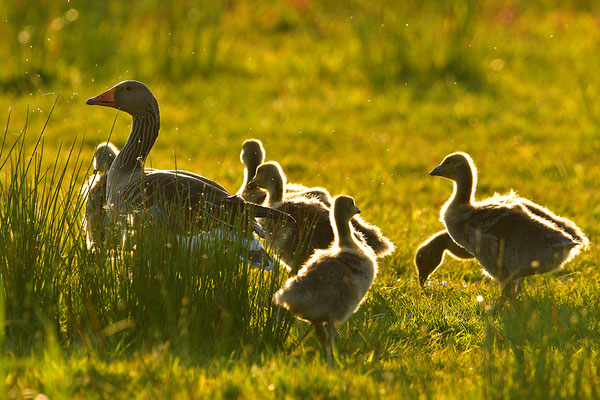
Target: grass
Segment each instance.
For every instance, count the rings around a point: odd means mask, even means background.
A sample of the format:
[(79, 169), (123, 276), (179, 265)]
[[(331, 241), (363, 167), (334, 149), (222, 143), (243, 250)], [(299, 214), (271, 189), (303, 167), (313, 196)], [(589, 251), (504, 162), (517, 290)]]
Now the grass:
[[(1, 54), (9, 54), (0, 73), (0, 105), (6, 131), (0, 157), (0, 270), (5, 328), (0, 337), (4, 355), (0, 363), (0, 398), (19, 398), (43, 393), (52, 398), (349, 398), (597, 398), (600, 379), (598, 356), (600, 306), (597, 239), (600, 214), (597, 199), (598, 110), (599, 10), (591, 1), (539, 1), (527, 3), (405, 2), (401, 5), (357, 1), (321, 4), (298, 1), (278, 1), (268, 7), (246, 2), (212, 3), (193, 12), (184, 0), (171, 9), (154, 1), (138, 2), (128, 8), (113, 2), (91, 5), (39, 1), (36, 7), (22, 8), (17, 2), (0, 2), (7, 15), (0, 25)], [(110, 135), (115, 111), (84, 106), (85, 99), (126, 78), (142, 79), (151, 87), (161, 106), (161, 133), (147, 163), (156, 168), (183, 168), (213, 178), (234, 192), (243, 178), (238, 156), (244, 138), (260, 137), (270, 159), (280, 161), (290, 181), (325, 186), (333, 193), (352, 194), (367, 220), (377, 224), (398, 247), (394, 254), (380, 261), (378, 276), (361, 309), (341, 328), (337, 340), (337, 369), (326, 369), (313, 333), (301, 345), (296, 343), (306, 327), (286, 314), (277, 319), (269, 299), (287, 275), (255, 271), (216, 245), (204, 259), (171, 245), (152, 226), (134, 237), (137, 251), (101, 257), (88, 251), (80, 227), (82, 200), (79, 190), (85, 180), (95, 146)], [(483, 277), (476, 262), (447, 261), (423, 291), (418, 286), (412, 258), (418, 244), (441, 228), (437, 213), (452, 191), (449, 182), (426, 175), (447, 154), (458, 149), (470, 153), (480, 170), (478, 197), (512, 189), (577, 222), (591, 239), (591, 248), (554, 275), (527, 278), (523, 294), (513, 307), (490, 313), (500, 291), (495, 283)], [(131, 119), (119, 113), (110, 140), (122, 147)]]

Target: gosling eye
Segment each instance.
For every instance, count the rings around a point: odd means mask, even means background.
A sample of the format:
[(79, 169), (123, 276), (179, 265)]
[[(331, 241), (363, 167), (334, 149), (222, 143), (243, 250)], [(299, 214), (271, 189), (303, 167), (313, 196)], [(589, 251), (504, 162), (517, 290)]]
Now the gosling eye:
[(125, 86), (124, 90), (126, 91), (130, 91), (131, 90), (131, 86), (130, 85), (126, 85), (128, 86)]

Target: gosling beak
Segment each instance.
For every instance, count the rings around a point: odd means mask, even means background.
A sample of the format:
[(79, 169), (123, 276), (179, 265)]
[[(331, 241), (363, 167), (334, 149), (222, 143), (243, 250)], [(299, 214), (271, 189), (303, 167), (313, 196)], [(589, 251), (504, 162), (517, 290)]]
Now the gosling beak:
[(432, 176), (443, 176), (442, 169), (442, 164), (439, 165), (429, 172), (429, 175)]
[(247, 183), (247, 188), (252, 189), (257, 188), (258, 186), (258, 184), (256, 182), (256, 176)]
[(360, 214), (361, 212), (361, 211), (356, 205), (355, 207), (355, 214)]
[(110, 107), (116, 107), (115, 94), (116, 88), (114, 87), (94, 97), (88, 99), (86, 102), (87, 105), (98, 105)]

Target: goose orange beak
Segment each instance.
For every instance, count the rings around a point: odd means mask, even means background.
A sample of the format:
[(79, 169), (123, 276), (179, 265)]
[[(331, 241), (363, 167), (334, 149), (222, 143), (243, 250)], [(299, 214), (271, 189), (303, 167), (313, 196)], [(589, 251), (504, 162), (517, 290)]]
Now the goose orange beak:
[(88, 99), (86, 102), (87, 105), (98, 105), (110, 107), (116, 107), (115, 94), (116, 88), (114, 87), (94, 97)]

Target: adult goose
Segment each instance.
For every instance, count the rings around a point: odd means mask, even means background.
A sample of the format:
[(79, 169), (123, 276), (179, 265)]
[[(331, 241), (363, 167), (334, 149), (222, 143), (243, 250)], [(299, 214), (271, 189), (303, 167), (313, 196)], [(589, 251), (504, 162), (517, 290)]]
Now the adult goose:
[(111, 143), (104, 143), (97, 146), (93, 158), (93, 164), (94, 172), (84, 187), (83, 191), (86, 196), (85, 209), (85, 214), (83, 222), (83, 226), (86, 233), (86, 241), (89, 249), (99, 246), (104, 241), (104, 230), (105, 226), (104, 222), (106, 195), (106, 174), (119, 152), (117, 148)]
[(256, 174), (256, 171), (259, 165), (263, 163), (265, 158), (265, 152), (261, 141), (257, 139), (248, 139), (243, 143), (240, 155), (240, 159), (244, 166), (244, 181), (237, 194), (246, 200), (254, 203), (261, 204), (265, 202), (267, 195), (266, 191), (256, 186), (248, 186), (249, 181), (253, 179)]
[[(129, 80), (120, 83), (100, 94), (87, 100), (86, 104), (110, 107), (124, 111), (132, 116), (131, 132), (125, 144), (114, 161), (107, 174), (107, 211), (111, 217), (128, 214), (134, 211), (147, 210), (152, 218), (158, 217), (165, 220), (171, 215), (181, 215), (188, 221), (194, 222), (207, 216), (212, 219), (223, 217), (223, 211), (227, 212), (227, 223), (233, 225), (240, 212), (257, 217), (283, 216), (280, 212), (247, 202), (238, 196), (233, 196), (222, 186), (212, 180), (187, 171), (144, 168), (144, 163), (158, 136), (160, 125), (160, 115), (157, 101), (146, 85), (139, 81)], [(260, 231), (254, 218), (246, 217), (243, 222), (250, 223), (256, 231)]]
[[(580, 251), (587, 241), (572, 236), (553, 221), (544, 218), (531, 211), (525, 204), (529, 204), (540, 210), (546, 209), (528, 200), (499, 196), (478, 202), (474, 201), (477, 173), (474, 163), (467, 153), (457, 152), (447, 156), (442, 163), (431, 171), (430, 175), (445, 177), (454, 181), (454, 193), (441, 210), (441, 219), (452, 239), (476, 258), (488, 274), (498, 281), (502, 287), (503, 295), (512, 297), (516, 294), (518, 287), (518, 279), (530, 275), (556, 270)], [(569, 225), (575, 226), (570, 220)]]
[[(301, 269), (297, 275), (287, 280), (285, 284), (274, 296), (274, 302), (292, 312), (297, 317), (313, 324), (327, 358), (327, 362), (331, 365), (334, 338), (337, 328), (355, 312), (362, 302), (376, 275), (377, 267), (373, 252), (354, 239), (349, 222), (352, 216), (360, 212), (350, 196), (337, 196), (330, 212), (331, 224), (335, 233), (335, 241), (329, 249), (317, 251)], [(327, 346), (326, 334), (323, 324), (328, 323), (329, 337), (329, 346)]]

